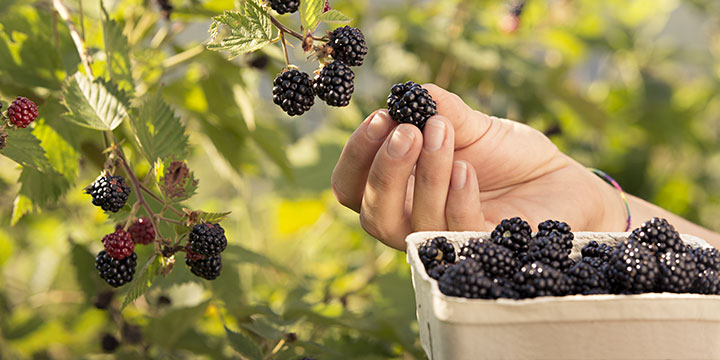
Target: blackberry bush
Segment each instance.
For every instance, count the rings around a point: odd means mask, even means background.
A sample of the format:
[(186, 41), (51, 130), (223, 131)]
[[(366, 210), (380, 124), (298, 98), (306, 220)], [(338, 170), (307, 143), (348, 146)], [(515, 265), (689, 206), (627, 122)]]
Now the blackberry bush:
[(227, 245), (227, 241), (224, 229), (218, 224), (199, 224), (194, 226), (189, 235), (189, 247), (192, 252), (205, 256), (214, 256), (219, 254), (224, 251)]
[(111, 257), (104, 249), (97, 254), (95, 262), (95, 266), (101, 278), (105, 280), (111, 287), (118, 287), (126, 284), (132, 281), (137, 263), (137, 256), (134, 252), (129, 256), (121, 260)]
[(363, 33), (357, 28), (346, 26), (335, 29), (329, 36), (329, 45), (332, 49), (332, 56), (335, 60), (350, 66), (361, 66), (368, 51)]
[(104, 211), (117, 212), (125, 206), (131, 192), (123, 177), (110, 175), (101, 175), (96, 181), (86, 188), (85, 192), (91, 195), (93, 205), (101, 207)]
[(293, 116), (301, 115), (310, 109), (314, 104), (314, 94), (312, 81), (307, 73), (300, 72), (299, 70), (291, 69), (278, 74), (273, 83), (273, 102), (281, 107), (288, 115)]
[(428, 92), (428, 91), (412, 81), (409, 81), (403, 84), (396, 84), (392, 87), (391, 92), (388, 97), (387, 104), (391, 118), (398, 123), (409, 123), (414, 125), (423, 130), (426, 122), (430, 117), (437, 114), (437, 105)]
[(352, 94), (354, 90), (354, 83), (355, 75), (348, 65), (335, 61), (322, 68), (320, 72), (315, 78), (313, 82), (313, 89), (316, 95), (330, 106), (343, 107), (348, 105), (351, 99)]
[(491, 233), (491, 238), (494, 243), (508, 248), (517, 254), (518, 253), (527, 252), (529, 242), (531, 238), (531, 227), (527, 222), (518, 217), (511, 218), (502, 220)]
[(108, 255), (116, 259), (121, 260), (134, 254), (134, 243), (129, 233), (121, 228), (114, 232), (103, 237), (102, 242)]
[(7, 111), (7, 115), (10, 121), (16, 126), (20, 128), (25, 128), (38, 117), (38, 108), (34, 102), (24, 97), (19, 96), (14, 100), (13, 100)]

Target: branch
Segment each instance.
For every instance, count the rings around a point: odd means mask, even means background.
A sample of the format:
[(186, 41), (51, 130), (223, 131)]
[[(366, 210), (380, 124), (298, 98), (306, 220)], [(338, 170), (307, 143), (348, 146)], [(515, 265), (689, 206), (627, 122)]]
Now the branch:
[(293, 36), (302, 41), (304, 37), (303, 36), (302, 34), (298, 33), (282, 24), (276, 19), (272, 16), (270, 16), (272, 23), (282, 32), (280, 33), (284, 32), (289, 34)]
[(168, 204), (161, 198), (150, 190), (147, 186), (141, 183), (139, 185), (142, 190), (143, 190), (149, 195), (156, 200), (164, 205), (167, 205), (167, 209), (171, 210), (173, 212), (177, 215), (182, 217), (182, 216), (186, 215), (177, 209), (173, 206)]
[(82, 63), (88, 76), (92, 79), (94, 78), (93, 72), (91, 66), (91, 60), (83, 40), (77, 29), (72, 21), (68, 8), (63, 4), (62, 0), (53, 0), (53, 5), (56, 11), (65, 22), (69, 30), (71, 36), (74, 42)]

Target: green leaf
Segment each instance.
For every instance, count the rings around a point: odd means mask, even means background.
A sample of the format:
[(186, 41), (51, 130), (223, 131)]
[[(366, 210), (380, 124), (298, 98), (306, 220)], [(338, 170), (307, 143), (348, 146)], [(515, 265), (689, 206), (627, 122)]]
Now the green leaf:
[(258, 360), (262, 359), (262, 353), (260, 347), (256, 343), (246, 336), (244, 334), (230, 330), (226, 325), (225, 328), (228, 340), (232, 348), (242, 355), (244, 357), (251, 360)]
[(132, 283), (121, 305), (121, 311), (128, 305), (133, 302), (147, 291), (150, 287), (154, 278), (158, 275), (158, 270), (161, 266), (160, 258), (155, 253), (148, 261), (140, 272), (138, 272), (138, 276)]
[(69, 189), (70, 184), (64, 176), (53, 171), (43, 172), (37, 170), (31, 167), (24, 167), (19, 180), (22, 184), (19, 193), (26, 196), (32, 202), (33, 206), (42, 206), (56, 201)]
[(92, 81), (81, 73), (77, 73), (66, 80), (63, 88), (64, 104), (69, 112), (65, 114), (65, 118), (82, 126), (98, 130), (113, 130), (119, 126), (127, 114), (128, 101), (114, 83), (106, 81), (101, 78)]
[(42, 147), (46, 150), (46, 155), (54, 169), (60, 174), (64, 176), (69, 182), (73, 182), (78, 172), (80, 155), (73, 146), (54, 129), (48, 125), (45, 121), (40, 121), (36, 126), (33, 132), (41, 142)]
[(225, 219), (226, 219), (229, 214), (232, 212), (207, 213), (209, 212), (198, 211), (198, 219), (204, 220), (204, 222), (209, 223), (215, 223), (220, 222)]
[(226, 11), (221, 15), (214, 17), (210, 29), (212, 40), (207, 46), (209, 50), (230, 52), (230, 59), (243, 54), (255, 51), (270, 43), (273, 38), (273, 30), (270, 17), (265, 7), (257, 0), (246, 0), (244, 11), (240, 12), (236, 11)]
[(302, 26), (304, 30), (314, 30), (318, 24), (321, 16), (323, 12), (324, 8), (325, 0), (301, 0), (299, 9)]
[(100, 3), (103, 15), (103, 32), (108, 71), (109, 77), (118, 83), (123, 90), (130, 94), (134, 93), (134, 81), (132, 77), (132, 69), (130, 57), (130, 48), (127, 37), (123, 34), (121, 25), (109, 17), (102, 1)]
[(89, 277), (88, 274), (95, 272), (95, 256), (88, 250), (86, 246), (73, 242), (71, 252), (71, 260), (74, 267), (77, 281), (85, 294), (89, 298), (97, 294), (97, 284), (94, 277)]
[(331, 24), (341, 24), (348, 23), (352, 21), (352, 19), (341, 12), (333, 9), (328, 11), (321, 14), (318, 21)]
[(284, 174), (290, 181), (294, 181), (294, 174), (289, 162), (284, 144), (285, 142), (280, 132), (261, 124), (257, 124), (255, 131), (251, 132), (251, 137), (264, 153), (282, 170)]
[(302, 24), (304, 30), (314, 30), (317, 25), (320, 21), (320, 16), (324, 12), (322, 12), (325, 7), (325, 0), (302, 0), (300, 3), (300, 20)]
[(196, 306), (183, 308), (166, 312), (162, 317), (153, 318), (144, 332), (147, 337), (148, 343), (166, 348), (171, 348), (176, 344), (183, 334), (193, 327), (194, 324), (197, 323), (199, 318), (203, 316), (208, 306), (208, 302), (206, 301)]
[(174, 114), (172, 110), (163, 99), (159, 91), (149, 98), (142, 107), (137, 117), (131, 118), (131, 123), (135, 131), (137, 140), (143, 152), (150, 163), (155, 163), (158, 158), (166, 159), (171, 157), (177, 160), (184, 159), (188, 150), (188, 137), (185, 132), (185, 128)]
[(13, 205), (13, 209), (11, 217), (11, 225), (13, 226), (26, 214), (30, 213), (33, 209), (33, 205), (31, 200), (26, 196), (19, 193), (15, 200)]
[(18, 129), (8, 131), (7, 145), (0, 153), (1, 154), (26, 167), (31, 167), (37, 170), (51, 170), (52, 168), (39, 139), (34, 136), (30, 129)]

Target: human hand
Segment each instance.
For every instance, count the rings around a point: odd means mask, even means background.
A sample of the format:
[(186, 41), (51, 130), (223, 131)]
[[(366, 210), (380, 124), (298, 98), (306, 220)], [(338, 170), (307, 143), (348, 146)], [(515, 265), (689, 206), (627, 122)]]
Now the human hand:
[(413, 231), (443, 230), (460, 231), (466, 230), (491, 231), (502, 219), (519, 216), (534, 226), (545, 219), (555, 219), (567, 222), (576, 231), (623, 231), (626, 217), (621, 198), (615, 190), (594, 175), (583, 166), (559, 151), (555, 145), (541, 133), (521, 123), (489, 116), (471, 109), (456, 95), (432, 84), (424, 85), (436, 101), (439, 114), (428, 120), (423, 134), (416, 126), (408, 124), (397, 125), (385, 110), (379, 110), (366, 119), (350, 137), (332, 175), (332, 189), (339, 202), (360, 214), (361, 225), (370, 234), (388, 245), (401, 250), (405, 248), (404, 238)]

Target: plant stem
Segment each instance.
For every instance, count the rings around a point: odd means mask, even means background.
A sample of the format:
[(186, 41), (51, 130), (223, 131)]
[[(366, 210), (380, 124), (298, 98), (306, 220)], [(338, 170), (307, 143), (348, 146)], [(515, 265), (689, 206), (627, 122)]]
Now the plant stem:
[(288, 54), (287, 47), (284, 34), (283, 32), (280, 32), (282, 46), (286, 64), (286, 66), (289, 66), (290, 64)]
[(281, 33), (287, 33), (293, 36), (302, 41), (303, 39), (303, 35), (292, 30), (281, 23), (276, 19), (272, 16), (270, 16), (270, 18), (272, 22), (278, 29)]
[(185, 224), (182, 222), (177, 220), (171, 219), (158, 215), (155, 216), (155, 217), (160, 220), (171, 223), (184, 226)]
[(161, 198), (144, 185), (144, 184), (140, 183), (139, 185), (142, 190), (144, 191), (154, 199), (160, 202), (177, 215), (181, 217), (185, 215), (179, 210), (170, 205), (169, 205)]
[(80, 57), (88, 77), (94, 80), (94, 77), (91, 66), (91, 61), (84, 42), (73, 22), (69, 11), (62, 1), (63, 0), (53, 0), (53, 6), (62, 19), (65, 21)]

